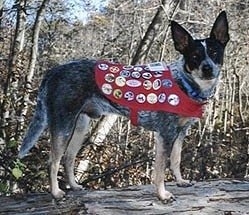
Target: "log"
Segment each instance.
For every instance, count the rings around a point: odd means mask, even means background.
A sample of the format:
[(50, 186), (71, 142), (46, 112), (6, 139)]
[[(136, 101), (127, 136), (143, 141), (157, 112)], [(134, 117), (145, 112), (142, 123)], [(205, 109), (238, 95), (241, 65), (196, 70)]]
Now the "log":
[(67, 195), (64, 199), (57, 201), (52, 198), (50, 194), (46, 193), (39, 193), (9, 196), (9, 197), (4, 196), (0, 197), (0, 214), (30, 214), (34, 215), (41, 214), (88, 214), (95, 215), (99, 214), (104, 215), (147, 215), (151, 214), (198, 215), (208, 215), (212, 214), (219, 215), (249, 215), (249, 182), (241, 180), (230, 180), (214, 180), (201, 182), (197, 182), (191, 187), (182, 188), (177, 186), (172, 182), (167, 184), (167, 189), (175, 195), (176, 200), (166, 204), (159, 201), (155, 194), (153, 185), (148, 185), (134, 186), (116, 189), (100, 190), (89, 191), (85, 190), (76, 192), (68, 190)]

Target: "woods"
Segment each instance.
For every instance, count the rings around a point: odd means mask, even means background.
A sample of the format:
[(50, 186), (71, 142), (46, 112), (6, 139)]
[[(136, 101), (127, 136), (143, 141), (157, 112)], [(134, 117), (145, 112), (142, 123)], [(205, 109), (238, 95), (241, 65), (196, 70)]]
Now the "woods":
[[(15, 1), (0, 1), (0, 155), (0, 194), (4, 195), (19, 192), (48, 191), (47, 163), (50, 147), (48, 134), (44, 133), (38, 144), (26, 158), (22, 160), (17, 159), (18, 148), (31, 118), (36, 102), (37, 91), (43, 76), (49, 68), (59, 64), (81, 58), (109, 59), (128, 64), (133, 64), (160, 61), (170, 62), (178, 58), (179, 54), (174, 50), (169, 29), (169, 24), (171, 19), (175, 20), (184, 26), (197, 37), (206, 37), (217, 14), (222, 10), (226, 10), (229, 21), (231, 39), (226, 50), (222, 77), (214, 100), (207, 105), (208, 109), (204, 118), (189, 131), (183, 147), (182, 171), (185, 178), (198, 181), (216, 178), (249, 178), (249, 165), (248, 80), (249, 48), (248, 44), (249, 24), (249, 0), (243, 2), (232, 0), (201, 2), (196, 0), (178, 1), (154, 0), (128, 1), (118, 0), (102, 1), (100, 7), (87, 0), (71, 1), (39, 0), (17, 0)], [(101, 118), (101, 120), (92, 122), (91, 130), (86, 141), (87, 147), (79, 152), (78, 159), (77, 176), (80, 183), (91, 189), (147, 184), (151, 183), (152, 164), (154, 160), (154, 134), (141, 128), (133, 127), (127, 119), (122, 117), (114, 118)], [(169, 170), (165, 176), (166, 181), (174, 180)], [(77, 10), (86, 15), (83, 19), (77, 14)], [(61, 180), (62, 187), (67, 186), (66, 181)], [(62, 167), (60, 175), (65, 173)], [(100, 129), (104, 127), (105, 131)]]

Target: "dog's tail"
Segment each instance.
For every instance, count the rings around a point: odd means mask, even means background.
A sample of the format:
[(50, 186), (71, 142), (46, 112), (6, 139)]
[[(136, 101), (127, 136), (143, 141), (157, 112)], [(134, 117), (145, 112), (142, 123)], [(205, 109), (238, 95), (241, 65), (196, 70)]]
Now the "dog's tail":
[(44, 89), (39, 92), (37, 100), (37, 104), (35, 112), (28, 129), (26, 134), (23, 140), (18, 156), (19, 158), (23, 158), (36, 143), (37, 142), (39, 137), (43, 131), (47, 128), (48, 123), (47, 122), (47, 111), (45, 103), (46, 93), (45, 94), (46, 90)]

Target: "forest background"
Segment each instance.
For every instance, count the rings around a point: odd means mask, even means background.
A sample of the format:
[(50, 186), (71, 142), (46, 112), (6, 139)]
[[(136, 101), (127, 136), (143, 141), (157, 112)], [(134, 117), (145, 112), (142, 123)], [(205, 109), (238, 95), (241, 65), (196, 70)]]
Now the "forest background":
[[(48, 133), (44, 133), (36, 147), (32, 149), (30, 154), (22, 160), (17, 159), (18, 148), (31, 118), (36, 102), (37, 91), (43, 76), (49, 68), (66, 62), (85, 57), (100, 59), (110, 59), (129, 64), (162, 61), (170, 62), (178, 58), (179, 54), (174, 50), (169, 29), (170, 19), (177, 21), (197, 37), (203, 38), (208, 36), (215, 18), (221, 10), (226, 10), (229, 22), (231, 39), (226, 50), (222, 76), (215, 99), (207, 105), (208, 110), (204, 118), (189, 131), (184, 143), (182, 155), (182, 172), (185, 178), (193, 180), (204, 180), (216, 178), (249, 178), (249, 125), (248, 100), (249, 90), (248, 85), (249, 78), (247, 74), (249, 65), (249, 1), (226, 0), (222, 1), (218, 0), (201, 1), (197, 0), (127, 0), (113, 0), (96, 2), (87, 0), (68, 1), (62, 0), (26, 0), (4, 1), (0, 0), (0, 165), (0, 194), (10, 194), (17, 192), (47, 191), (49, 182), (47, 168), (50, 146)], [(80, 151), (77, 160), (76, 173), (78, 181), (88, 188), (106, 188), (151, 183), (152, 167), (154, 160), (154, 134), (141, 128), (133, 127), (125, 117), (104, 118), (91, 124), (91, 129), (85, 142), (86, 147)], [(103, 127), (113, 127), (106, 135), (98, 136)], [(67, 186), (63, 178), (64, 172), (62, 167), (59, 174), (61, 186)], [(172, 173), (168, 169), (165, 176), (165, 180), (173, 180)]]

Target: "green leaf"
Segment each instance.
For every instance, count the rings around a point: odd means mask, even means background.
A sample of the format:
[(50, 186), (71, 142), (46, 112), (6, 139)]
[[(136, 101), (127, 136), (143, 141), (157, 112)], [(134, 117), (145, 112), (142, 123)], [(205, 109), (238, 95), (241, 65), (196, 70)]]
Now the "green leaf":
[(21, 170), (20, 169), (15, 167), (15, 168), (12, 169), (12, 173), (15, 178), (18, 179), (23, 176), (21, 175), (23, 174)]

